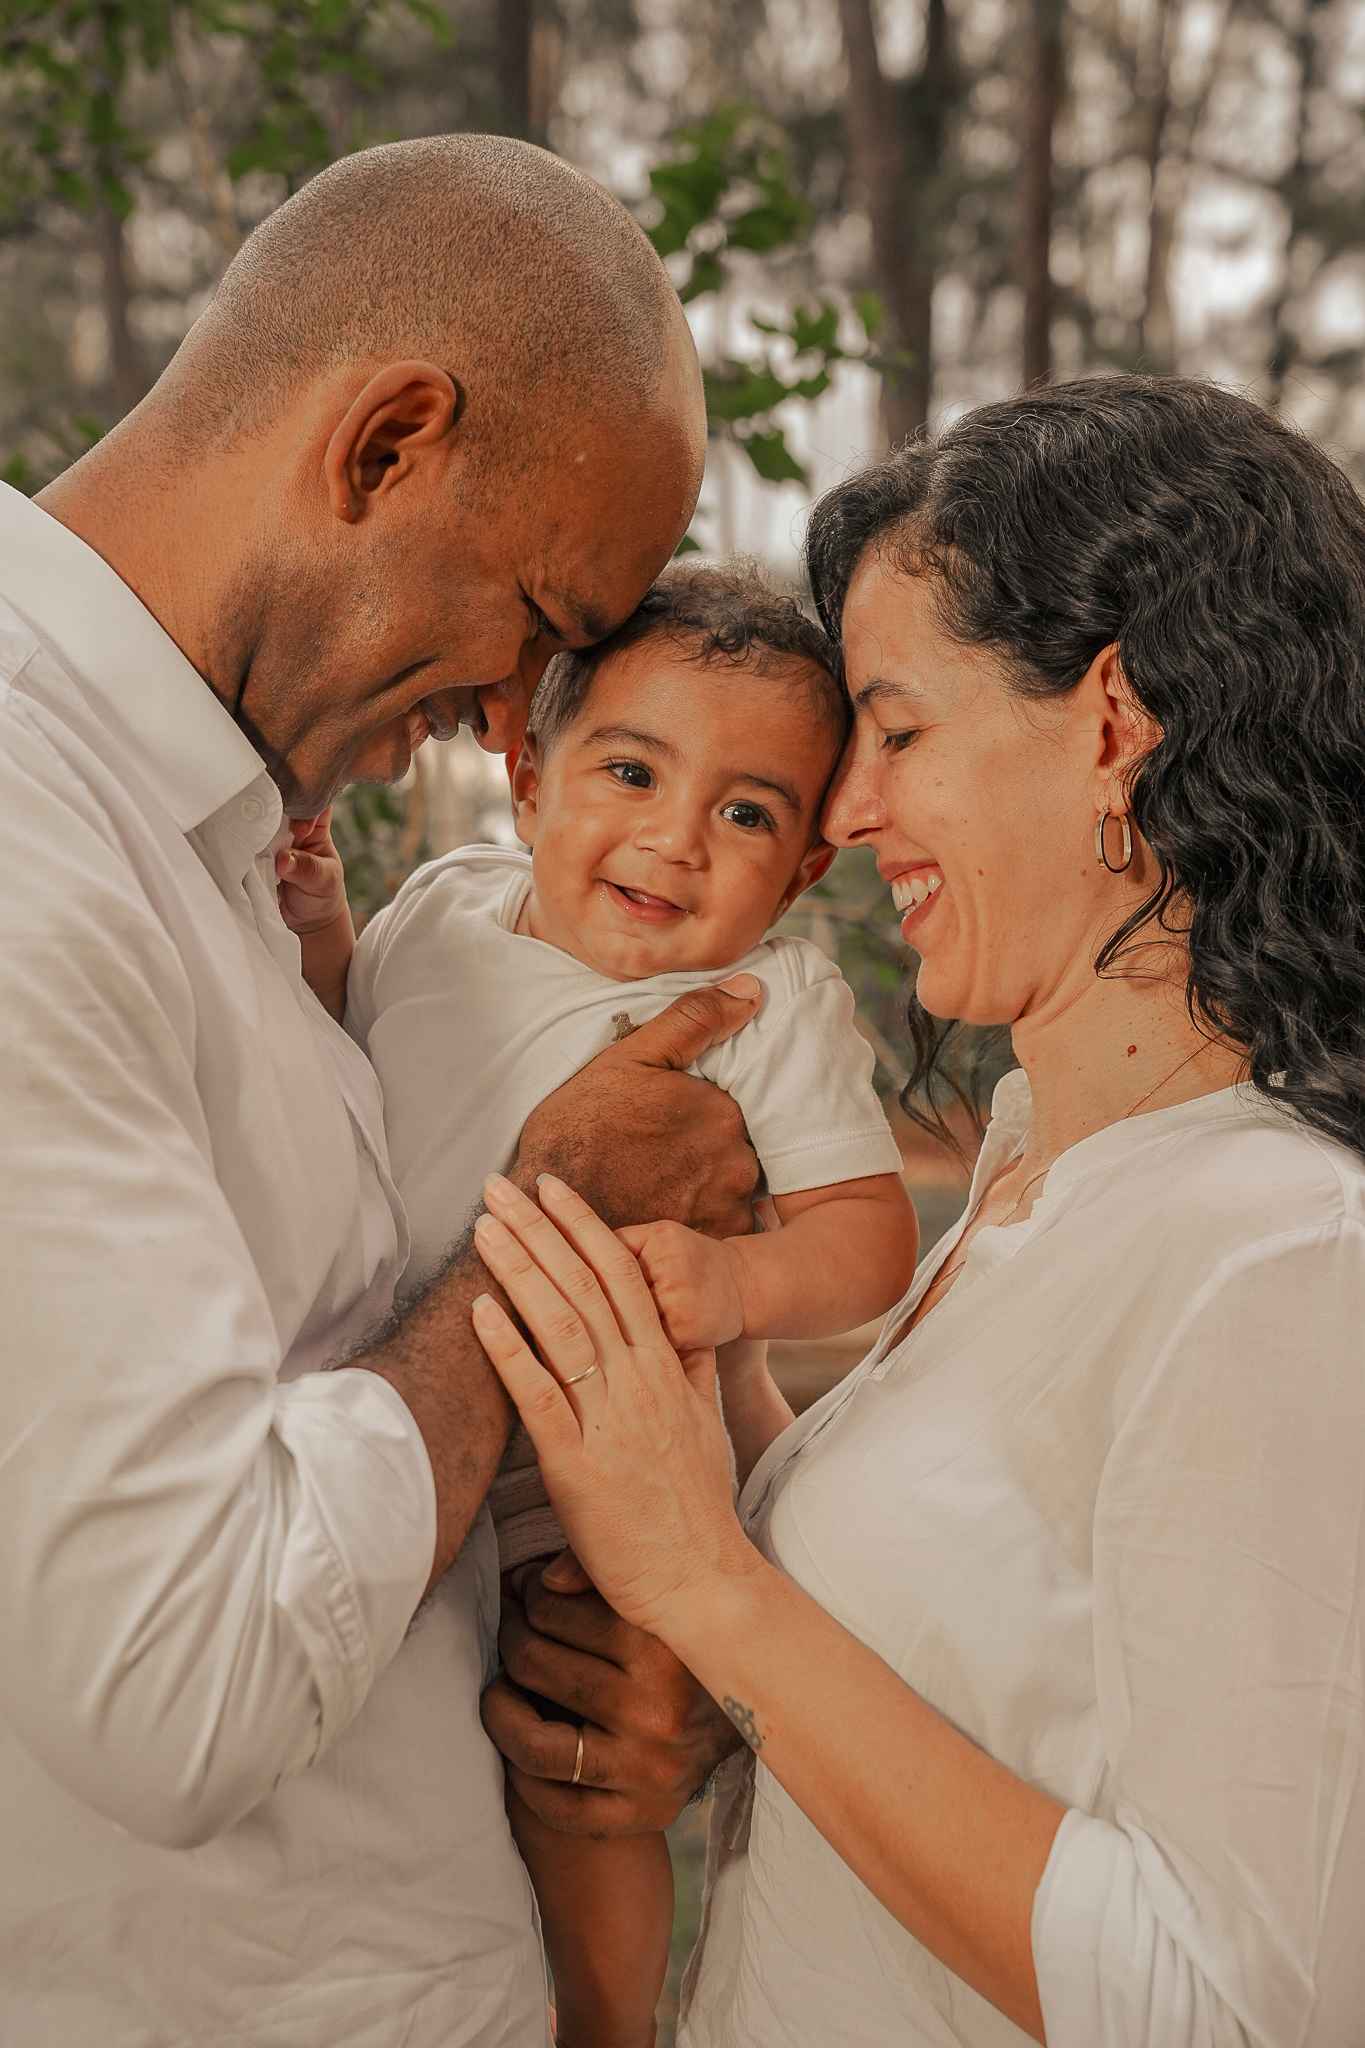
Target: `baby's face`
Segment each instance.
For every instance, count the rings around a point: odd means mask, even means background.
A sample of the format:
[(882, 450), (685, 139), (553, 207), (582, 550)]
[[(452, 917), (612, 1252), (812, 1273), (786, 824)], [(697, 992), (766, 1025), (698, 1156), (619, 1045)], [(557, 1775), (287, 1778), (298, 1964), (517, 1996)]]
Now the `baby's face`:
[(820, 802), (838, 754), (837, 743), (798, 670), (766, 676), (722, 662), (704, 666), (662, 636), (651, 636), (601, 664), (579, 718), (555, 740), (538, 774), (522, 766), (517, 829), (534, 850), (530, 932), (611, 977), (630, 980), (668, 971), (724, 968), (745, 954), (833, 856), (815, 834)]

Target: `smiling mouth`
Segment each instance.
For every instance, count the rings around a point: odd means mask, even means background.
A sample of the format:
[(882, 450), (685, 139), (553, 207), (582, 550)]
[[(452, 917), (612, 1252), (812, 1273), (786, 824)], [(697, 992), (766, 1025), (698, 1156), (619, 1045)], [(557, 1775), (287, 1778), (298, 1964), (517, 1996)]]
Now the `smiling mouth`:
[(629, 915), (641, 921), (659, 924), (682, 918), (689, 914), (685, 909), (670, 900), (639, 889), (625, 887), (603, 878), (603, 885), (610, 899), (617, 904)]

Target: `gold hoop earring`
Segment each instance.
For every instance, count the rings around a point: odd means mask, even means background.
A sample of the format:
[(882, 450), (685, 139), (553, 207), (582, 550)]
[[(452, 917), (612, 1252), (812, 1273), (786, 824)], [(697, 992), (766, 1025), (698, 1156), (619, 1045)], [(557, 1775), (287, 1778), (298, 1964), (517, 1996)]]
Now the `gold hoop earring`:
[[(1106, 809), (1098, 814), (1095, 831), (1095, 850), (1097, 862), (1112, 874), (1121, 874), (1130, 867), (1133, 857), (1133, 840), (1127, 812), (1113, 813)], [(1109, 859), (1106, 840), (1106, 827), (1114, 816), (1118, 819), (1121, 829), (1121, 860), (1117, 865)]]

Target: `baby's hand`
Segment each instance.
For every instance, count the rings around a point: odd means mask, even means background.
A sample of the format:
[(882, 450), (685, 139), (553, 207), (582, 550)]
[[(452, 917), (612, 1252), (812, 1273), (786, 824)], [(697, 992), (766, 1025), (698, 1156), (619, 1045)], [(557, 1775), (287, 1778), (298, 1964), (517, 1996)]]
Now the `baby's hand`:
[(617, 1235), (636, 1255), (653, 1294), (669, 1341), (680, 1354), (714, 1347), (743, 1335), (744, 1316), (739, 1261), (729, 1243), (711, 1239), (670, 1220), (625, 1227)]
[(301, 938), (324, 929), (347, 909), (343, 865), (330, 834), (331, 807), (312, 818), (291, 820), (292, 848), (279, 850), (275, 859), (279, 905), (285, 925)]

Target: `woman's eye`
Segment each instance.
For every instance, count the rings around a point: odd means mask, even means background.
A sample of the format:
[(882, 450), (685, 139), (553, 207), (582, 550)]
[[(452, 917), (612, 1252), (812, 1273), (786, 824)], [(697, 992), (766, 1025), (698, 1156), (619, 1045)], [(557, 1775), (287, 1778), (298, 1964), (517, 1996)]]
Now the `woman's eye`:
[(893, 731), (882, 731), (880, 740), (881, 750), (897, 753), (907, 749), (919, 735), (918, 729), (904, 729)]
[(650, 788), (653, 783), (652, 773), (646, 765), (637, 761), (610, 761), (605, 764), (608, 773), (624, 785), (633, 788)]
[(746, 830), (771, 829), (773, 822), (770, 815), (758, 805), (745, 801), (734, 801), (723, 808), (722, 816)]

